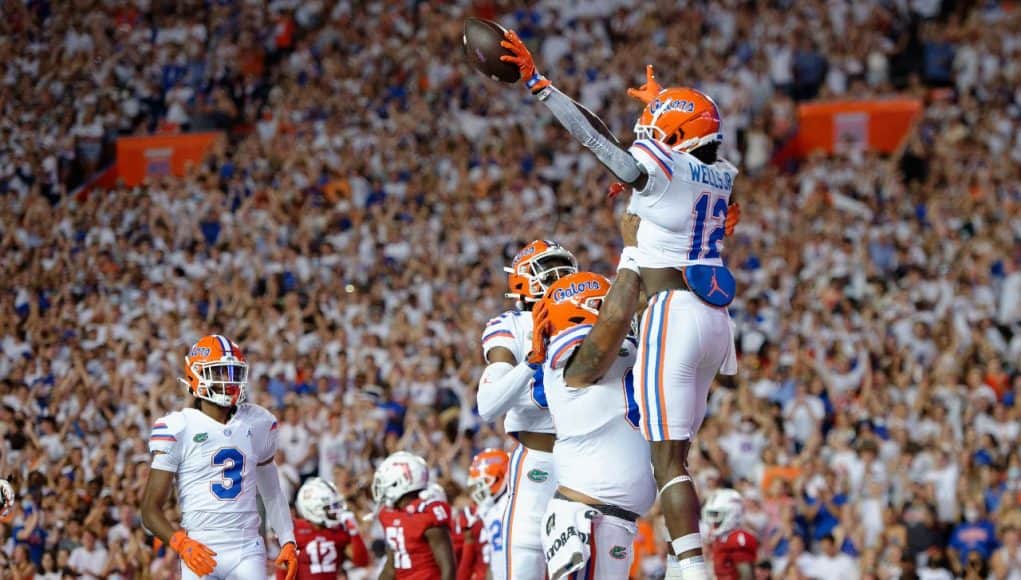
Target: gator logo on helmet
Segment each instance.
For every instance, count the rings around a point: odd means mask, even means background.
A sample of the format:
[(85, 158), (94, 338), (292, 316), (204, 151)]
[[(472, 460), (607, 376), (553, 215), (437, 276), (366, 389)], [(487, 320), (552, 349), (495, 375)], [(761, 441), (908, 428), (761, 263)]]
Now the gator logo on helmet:
[(601, 285), (598, 280), (587, 280), (579, 283), (574, 281), (566, 288), (559, 288), (553, 292), (552, 297), (555, 303), (560, 303), (575, 296), (576, 295), (589, 290), (601, 290)]

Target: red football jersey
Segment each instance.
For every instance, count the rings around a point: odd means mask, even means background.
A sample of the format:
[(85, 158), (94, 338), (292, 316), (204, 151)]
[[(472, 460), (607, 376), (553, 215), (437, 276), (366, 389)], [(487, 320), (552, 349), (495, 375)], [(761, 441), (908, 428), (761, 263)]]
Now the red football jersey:
[(477, 513), (477, 508), (474, 504), (458, 511), (454, 519), (452, 535), (458, 565), (457, 576), (458, 580), (485, 580), (488, 567), (484, 557), (481, 534), (482, 530), (482, 522)]
[(389, 550), (392, 554), (397, 580), (432, 580), (440, 576), (440, 570), (425, 535), (426, 530), (435, 527), (442, 527), (452, 530), (451, 511), (448, 503), (437, 501), (428, 501), (416, 498), (402, 510), (392, 509), (383, 509), (379, 515)]
[(745, 530), (738, 528), (713, 542), (712, 551), (714, 570), (717, 580), (737, 580), (739, 577), (737, 569), (738, 564), (747, 563), (753, 566), (757, 562), (758, 541), (754, 535)]
[[(298, 518), (294, 523), (294, 531), (299, 557), (297, 579), (302, 580), (335, 580), (345, 558), (345, 549), (354, 539), (342, 528), (325, 528), (317, 526), (306, 520)], [(286, 575), (285, 571), (277, 569), (277, 580), (283, 580)], [(361, 565), (367, 564), (367, 557)], [(356, 542), (361, 543), (360, 537)]]

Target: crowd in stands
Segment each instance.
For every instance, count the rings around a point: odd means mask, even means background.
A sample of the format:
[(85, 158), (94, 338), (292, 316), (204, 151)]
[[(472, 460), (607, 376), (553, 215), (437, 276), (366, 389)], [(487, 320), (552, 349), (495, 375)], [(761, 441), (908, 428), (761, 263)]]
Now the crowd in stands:
[[(720, 2), (542, 1), (522, 10), (509, 2), (181, 1), (14, 0), (4, 3), (0, 27), (0, 341), (0, 475), (12, 480), (22, 501), (14, 523), (0, 527), (0, 576), (7, 578), (169, 578), (180, 572), (172, 552), (154, 548), (135, 511), (149, 469), (146, 439), (155, 418), (191, 403), (178, 378), (188, 346), (204, 334), (222, 332), (241, 345), (252, 366), (248, 397), (281, 418), (279, 462), (287, 494), (311, 475), (332, 478), (360, 515), (373, 511), (367, 492), (375, 463), (399, 448), (424, 455), (458, 506), (471, 455), (485, 447), (510, 446), (500, 424), (484, 424), (474, 411), (474, 391), (482, 366), (479, 339), (485, 320), (505, 310), (503, 266), (532, 238), (554, 238), (576, 253), (582, 268), (611, 275), (619, 249), (614, 207), (604, 196), (612, 178), (519, 88), (484, 79), (461, 62), (463, 16), (498, 18), (532, 46), (541, 69), (557, 86), (603, 116), (625, 143), (641, 105), (625, 96), (652, 62), (662, 84), (694, 84), (716, 98), (724, 114), (725, 156), (742, 169), (735, 192), (743, 217), (724, 252), (741, 288), (733, 307), (742, 371), (714, 387), (709, 414), (689, 459), (702, 493), (729, 485), (746, 497), (746, 524), (761, 539), (760, 571), (775, 578), (909, 578), (1020, 578), (1021, 566), (1021, 10), (1006, 2), (945, 0)], [(926, 105), (900, 151), (884, 157), (852, 145), (795, 162), (777, 158), (796, 126), (796, 106), (806, 98), (916, 96)], [(138, 186), (76, 190), (108, 162), (116, 136), (210, 128), (224, 129), (230, 136), (183, 177), (153, 176)], [(663, 542), (652, 541), (636, 563), (635, 578), (657, 578), (663, 571)], [(382, 554), (378, 528), (366, 522), (363, 532)], [(368, 569), (349, 571), (349, 578), (375, 578)], [(659, 530), (654, 511), (644, 529)]]

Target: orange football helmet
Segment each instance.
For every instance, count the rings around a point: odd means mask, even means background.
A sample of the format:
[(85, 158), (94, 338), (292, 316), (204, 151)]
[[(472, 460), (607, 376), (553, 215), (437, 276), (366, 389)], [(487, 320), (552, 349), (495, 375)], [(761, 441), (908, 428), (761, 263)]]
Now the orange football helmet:
[(219, 406), (226, 407), (237, 405), (245, 400), (248, 375), (248, 365), (244, 356), (237, 344), (222, 335), (207, 335), (194, 344), (185, 358), (185, 377), (178, 380), (187, 386), (194, 397), (209, 401)]
[(534, 363), (541, 363), (545, 358), (546, 348), (549, 339), (568, 329), (581, 324), (594, 324), (597, 320), (603, 301), (611, 288), (611, 282), (604, 276), (589, 272), (578, 272), (561, 278), (548, 288), (543, 298), (533, 310), (533, 338), (532, 353), (528, 360)]
[(468, 485), (469, 495), (476, 504), (481, 504), (501, 494), (506, 487), (510, 461), (508, 453), (502, 449), (487, 448), (474, 457), (469, 470)]
[(577, 261), (573, 254), (554, 241), (546, 240), (535, 240), (524, 247), (515, 257), (511, 266), (503, 268), (508, 274), (508, 283), (509, 291), (505, 295), (522, 303), (538, 302), (548, 287), (561, 277), (577, 272)]
[(721, 117), (717, 106), (712, 99), (700, 91), (690, 88), (668, 88), (660, 91), (646, 106), (634, 127), (634, 132), (637, 139), (650, 139), (660, 141), (675, 151), (688, 152), (710, 143), (722, 141), (721, 124)]

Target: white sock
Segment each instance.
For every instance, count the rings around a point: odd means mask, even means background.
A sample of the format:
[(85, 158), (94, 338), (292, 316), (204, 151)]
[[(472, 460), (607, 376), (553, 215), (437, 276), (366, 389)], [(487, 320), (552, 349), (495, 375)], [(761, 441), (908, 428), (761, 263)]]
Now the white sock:
[(699, 555), (683, 559), (679, 561), (679, 565), (680, 575), (677, 577), (682, 580), (709, 580), (709, 577), (703, 556)]

